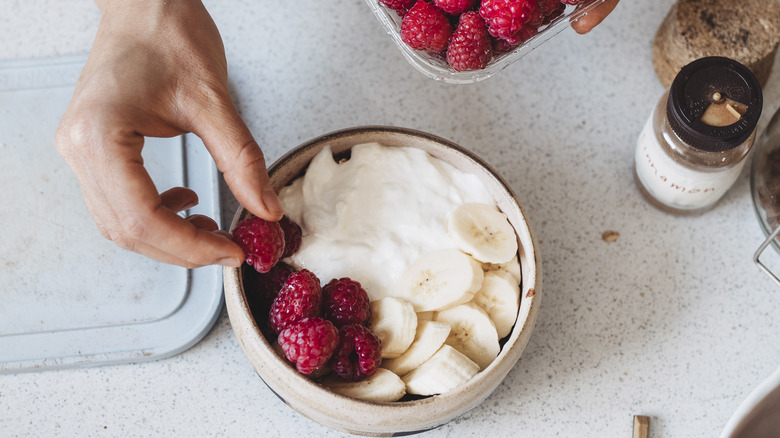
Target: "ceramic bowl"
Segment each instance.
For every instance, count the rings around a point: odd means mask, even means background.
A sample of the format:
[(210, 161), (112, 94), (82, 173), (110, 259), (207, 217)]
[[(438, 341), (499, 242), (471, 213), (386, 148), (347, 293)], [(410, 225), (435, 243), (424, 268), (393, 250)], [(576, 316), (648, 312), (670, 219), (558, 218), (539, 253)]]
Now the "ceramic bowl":
[[(541, 265), (534, 236), (522, 209), (508, 184), (493, 170), (474, 154), (451, 142), (422, 132), (392, 127), (375, 127), (367, 126), (332, 132), (302, 144), (282, 157), (269, 168), (271, 182), (277, 191), (303, 174), (310, 160), (326, 145), (331, 145), (334, 155), (345, 151), (355, 145), (368, 142), (378, 142), (388, 146), (403, 146), (419, 148), (461, 170), (477, 175), (485, 185), (514, 228), (520, 245), (519, 258), (522, 271), (521, 302), (517, 323), (505, 341), (498, 357), (486, 368), (460, 388), (444, 394), (415, 400), (387, 403), (367, 402), (334, 393), (312, 380), (300, 374), (284, 360), (280, 358), (261, 332), (252, 315), (244, 292), (240, 268), (224, 268), (225, 301), (232, 327), (246, 356), (260, 377), (284, 402), (301, 414), (316, 422), (333, 429), (359, 435), (382, 436), (413, 433), (438, 427), (475, 407), (491, 394), (517, 362), (529, 340), (538, 314), (541, 296)], [(231, 232), (238, 222), (250, 214), (240, 207), (233, 220)]]

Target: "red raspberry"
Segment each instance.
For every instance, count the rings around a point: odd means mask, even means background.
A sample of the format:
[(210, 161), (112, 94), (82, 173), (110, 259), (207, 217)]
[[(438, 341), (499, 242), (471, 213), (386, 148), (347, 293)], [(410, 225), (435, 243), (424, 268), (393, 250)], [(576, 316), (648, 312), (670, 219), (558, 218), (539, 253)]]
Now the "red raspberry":
[(324, 286), (322, 291), (323, 295), (323, 313), (325, 317), (339, 327), (351, 324), (365, 324), (368, 320), (370, 316), (370, 301), (366, 292), (362, 287), (360, 283), (349, 278), (334, 279)]
[(531, 19), (536, 9), (536, 4), (535, 0), (483, 0), (478, 11), (488, 25), (490, 34), (498, 38), (502, 38), (511, 42), (515, 38), (515, 34), (520, 31), (524, 24)]
[(521, 44), (521, 42), (517, 42), (511, 43), (503, 39), (492, 37), (492, 48), (494, 55), (498, 54), (507, 53), (513, 50)]
[(559, 0), (537, 0), (537, 7), (544, 16), (548, 16), (558, 9), (562, 4)]
[(399, 17), (404, 17), (408, 12), (410, 8), (411, 7), (408, 7), (404, 8), (394, 9), (394, 10)]
[(565, 10), (565, 5), (562, 3), (557, 3), (557, 7), (553, 11), (546, 15), (543, 24), (546, 25), (548, 24), (563, 14)]
[(321, 315), (322, 292), (319, 279), (311, 272), (304, 268), (289, 275), (282, 288), (272, 305), (269, 314), (269, 323), (272, 330), (278, 334), (289, 325), (305, 318), (317, 317)]
[(435, 6), (439, 9), (448, 14), (455, 15), (459, 15), (471, 9), (475, 6), (477, 0), (433, 0)]
[(343, 379), (349, 381), (359, 381), (373, 374), (381, 363), (381, 344), (378, 338), (367, 327), (357, 324), (353, 324), (339, 328), (340, 342), (330, 361), (331, 369)]
[(537, 29), (544, 23), (545, 16), (539, 8), (535, 6), (531, 11), (527, 20), (523, 26), (525, 28), (534, 27), (532, 28)]
[(424, 0), (418, 0), (415, 4), (403, 18), (401, 24), (401, 36), (403, 41), (412, 48), (416, 50), (422, 50), (432, 52), (440, 52), (446, 49), (451, 33), (451, 27), (449, 22), (443, 12)]
[(532, 37), (538, 34), (538, 31), (536, 27), (525, 26), (518, 31), (513, 39), (510, 43), (517, 45), (519, 45), (523, 43)]
[(247, 264), (251, 265), (259, 272), (263, 273), (267, 272), (278, 262), (284, 250), (284, 234), (280, 226), (277, 222), (272, 222), (266, 221), (258, 217), (253, 216), (239, 222), (233, 232), (233, 239), (241, 248), (245, 254)]
[(266, 320), (272, 304), (282, 288), (289, 275), (295, 272), (295, 268), (280, 260), (268, 273), (260, 273), (248, 265), (244, 265), (244, 290), (248, 303), (257, 323), (261, 327), (266, 326)]
[(379, 4), (380, 3), (395, 11), (404, 11), (404, 10), (408, 11), (411, 7), (414, 4), (415, 0), (379, 0)]
[(480, 15), (475, 11), (470, 11), (461, 15), (459, 23), (453, 34), (447, 50), (447, 62), (455, 71), (472, 70), (479, 70), (485, 68), (493, 55), (491, 42), (491, 38), (488, 32), (484, 21)]
[(285, 246), (281, 258), (286, 258), (296, 253), (300, 247), (302, 238), (302, 232), (301, 227), (286, 216), (283, 216), (279, 222), (279, 224), (284, 234)]
[(319, 369), (328, 362), (339, 343), (339, 331), (331, 322), (321, 318), (306, 318), (287, 327), (279, 334), (278, 341), (287, 359), (294, 363), (299, 372), (307, 375)]

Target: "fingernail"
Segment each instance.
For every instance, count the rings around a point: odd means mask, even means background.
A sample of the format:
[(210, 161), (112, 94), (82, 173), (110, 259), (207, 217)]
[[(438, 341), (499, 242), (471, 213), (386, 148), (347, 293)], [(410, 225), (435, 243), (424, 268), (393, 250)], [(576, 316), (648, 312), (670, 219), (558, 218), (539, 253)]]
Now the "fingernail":
[(237, 268), (241, 266), (242, 262), (242, 261), (236, 258), (228, 257), (226, 258), (220, 259), (218, 262), (219, 265)]
[(282, 212), (283, 210), (277, 196), (275, 192), (272, 188), (268, 187), (269, 188), (264, 189), (262, 195), (263, 202), (267, 210), (268, 211), (274, 213)]

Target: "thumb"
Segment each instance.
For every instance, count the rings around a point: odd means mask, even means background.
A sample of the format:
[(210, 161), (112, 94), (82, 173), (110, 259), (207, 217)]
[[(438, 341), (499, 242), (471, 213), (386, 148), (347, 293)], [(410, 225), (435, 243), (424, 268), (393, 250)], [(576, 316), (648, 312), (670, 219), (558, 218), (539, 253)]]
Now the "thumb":
[(238, 114), (232, 102), (224, 105), (211, 105), (200, 113), (197, 122), (193, 128), (193, 132), (200, 137), (214, 159), (218, 169), (223, 173), (226, 183), (238, 201), (254, 215), (266, 220), (277, 221), (283, 216), (283, 210), (277, 196), (270, 183), (263, 153), (246, 125)]

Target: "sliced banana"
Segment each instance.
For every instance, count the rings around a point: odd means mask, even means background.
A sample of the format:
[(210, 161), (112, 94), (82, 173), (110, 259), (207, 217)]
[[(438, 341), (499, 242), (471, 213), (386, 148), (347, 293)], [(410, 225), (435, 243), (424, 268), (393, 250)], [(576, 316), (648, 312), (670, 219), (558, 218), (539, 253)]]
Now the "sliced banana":
[(450, 346), (445, 344), (430, 358), (413, 371), (402, 377), (406, 385), (407, 393), (419, 395), (428, 395), (441, 394), (456, 388), (468, 381), (479, 372), (479, 366), (463, 354)]
[(452, 327), (446, 343), (464, 354), (480, 366), (480, 370), (485, 368), (498, 356), (500, 349), (498, 335), (494, 324), (485, 310), (475, 303), (471, 302), (453, 308), (437, 312), (434, 317), (434, 321), (447, 323)]
[(322, 383), (326, 387), (335, 392), (346, 396), (368, 401), (379, 402), (393, 402), (402, 398), (406, 393), (406, 385), (397, 374), (383, 368), (378, 368), (374, 374), (361, 381), (353, 382), (344, 381), (333, 375), (325, 378)]
[(478, 260), (487, 263), (502, 263), (510, 261), (517, 253), (518, 247), (516, 235), (512, 226), (505, 215), (492, 205), (480, 203), (464, 203), (459, 206), (449, 215), (447, 223), (447, 232), (458, 247)]
[(477, 304), (485, 310), (494, 324), (499, 340), (509, 334), (516, 321), (519, 308), (520, 289), (513, 277), (509, 272), (500, 270), (486, 272), (481, 288), (474, 297), (473, 302)]
[(512, 275), (517, 285), (521, 284), (522, 276), (521, 269), (519, 261), (516, 254), (509, 262), (497, 264), (489, 263), (483, 263), (482, 267), (485, 272), (494, 271), (498, 270), (507, 272)]
[(414, 340), (417, 329), (417, 315), (411, 303), (395, 297), (386, 297), (381, 299), (372, 301), (370, 305), (371, 316), (369, 328), (382, 341), (382, 358), (394, 358), (399, 356), (407, 350)]
[(481, 285), (484, 275), (481, 264), (465, 253), (456, 249), (448, 249), (428, 253), (411, 264), (401, 275), (393, 287), (393, 296), (398, 297), (412, 303), (416, 312), (421, 312), (443, 309), (470, 301)]
[(418, 367), (432, 356), (445, 342), (450, 332), (450, 327), (448, 324), (426, 320), (418, 320), (417, 331), (415, 338), (411, 345), (403, 354), (396, 358), (384, 360), (381, 366), (401, 376), (406, 374)]

